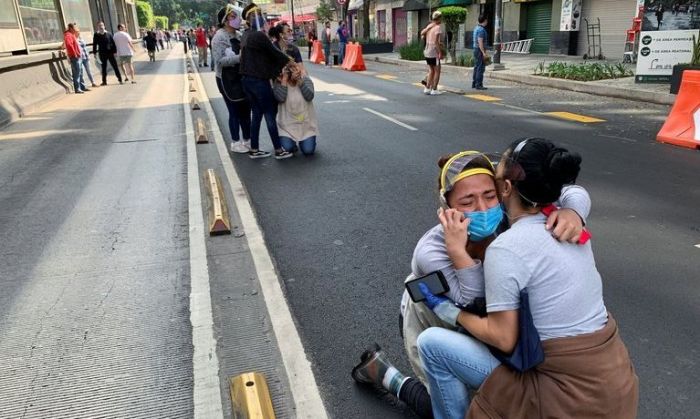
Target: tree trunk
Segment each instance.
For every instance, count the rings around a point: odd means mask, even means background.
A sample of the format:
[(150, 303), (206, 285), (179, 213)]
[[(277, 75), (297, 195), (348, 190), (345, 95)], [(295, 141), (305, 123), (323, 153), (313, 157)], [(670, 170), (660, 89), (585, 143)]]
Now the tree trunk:
[(369, 2), (370, 1), (366, 0), (363, 5), (362, 20), (363, 18), (363, 39), (369, 40), (370, 36), (370, 25), (369, 6)]

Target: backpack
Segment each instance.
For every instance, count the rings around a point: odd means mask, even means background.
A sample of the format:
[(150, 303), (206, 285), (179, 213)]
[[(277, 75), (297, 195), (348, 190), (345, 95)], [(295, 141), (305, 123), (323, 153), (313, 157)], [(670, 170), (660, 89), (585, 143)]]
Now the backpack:
[[(238, 102), (246, 99), (242, 87), (240, 71), (240, 63), (233, 66), (226, 66), (222, 67), (222, 72), (221, 77), (224, 93), (227, 99), (233, 102)], [(240, 40), (233, 38), (230, 41), (232, 50), (237, 54), (240, 54), (241, 48)]]

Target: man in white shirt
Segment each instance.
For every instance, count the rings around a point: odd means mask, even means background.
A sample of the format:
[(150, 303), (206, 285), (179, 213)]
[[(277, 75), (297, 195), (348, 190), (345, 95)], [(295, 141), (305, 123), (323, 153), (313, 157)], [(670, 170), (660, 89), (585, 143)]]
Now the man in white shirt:
[(128, 76), (131, 76), (131, 83), (135, 85), (135, 73), (132, 59), (135, 52), (132, 43), (132, 38), (125, 29), (125, 25), (119, 23), (118, 28), (118, 32), (113, 37), (115, 45), (116, 44), (118, 60), (123, 73), (127, 76), (123, 81), (129, 81)]

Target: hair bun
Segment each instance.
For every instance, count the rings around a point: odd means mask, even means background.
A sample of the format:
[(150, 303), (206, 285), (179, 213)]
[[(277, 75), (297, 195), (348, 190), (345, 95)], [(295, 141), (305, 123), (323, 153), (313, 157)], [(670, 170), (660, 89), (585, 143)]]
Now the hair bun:
[(440, 157), (437, 164), (440, 169), (444, 168), (447, 163), (450, 159), (456, 155), (457, 154), (447, 154)]
[(563, 185), (574, 183), (580, 171), (580, 165), (582, 160), (579, 154), (575, 153), (572, 153), (565, 149), (557, 147), (551, 150), (548, 155), (546, 161), (548, 177), (553, 183), (559, 183)]

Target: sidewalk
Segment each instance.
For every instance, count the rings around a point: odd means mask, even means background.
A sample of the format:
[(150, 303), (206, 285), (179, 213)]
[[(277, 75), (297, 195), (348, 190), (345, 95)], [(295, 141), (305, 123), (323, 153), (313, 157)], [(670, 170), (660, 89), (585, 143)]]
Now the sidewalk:
[[(502, 62), (507, 69), (499, 71), (492, 71), (488, 66), (485, 77), (489, 79), (510, 81), (532, 85), (573, 91), (601, 96), (613, 97), (636, 101), (666, 105), (672, 105), (675, 101), (675, 95), (669, 94), (669, 86), (665, 84), (636, 84), (633, 77), (587, 82), (551, 78), (534, 75), (534, 69), (542, 60), (546, 63), (555, 61), (571, 63), (580, 63), (584, 61), (579, 57), (532, 54), (526, 55), (502, 54)], [(416, 68), (425, 69), (425, 63), (421, 61), (415, 61), (401, 60), (398, 53), (382, 54), (365, 55), (365, 60)], [(443, 72), (455, 74), (471, 78), (472, 68), (459, 67), (448, 64), (443, 66)], [(603, 62), (615, 63), (620, 60), (609, 60)], [(456, 86), (452, 86), (453, 90)]]

